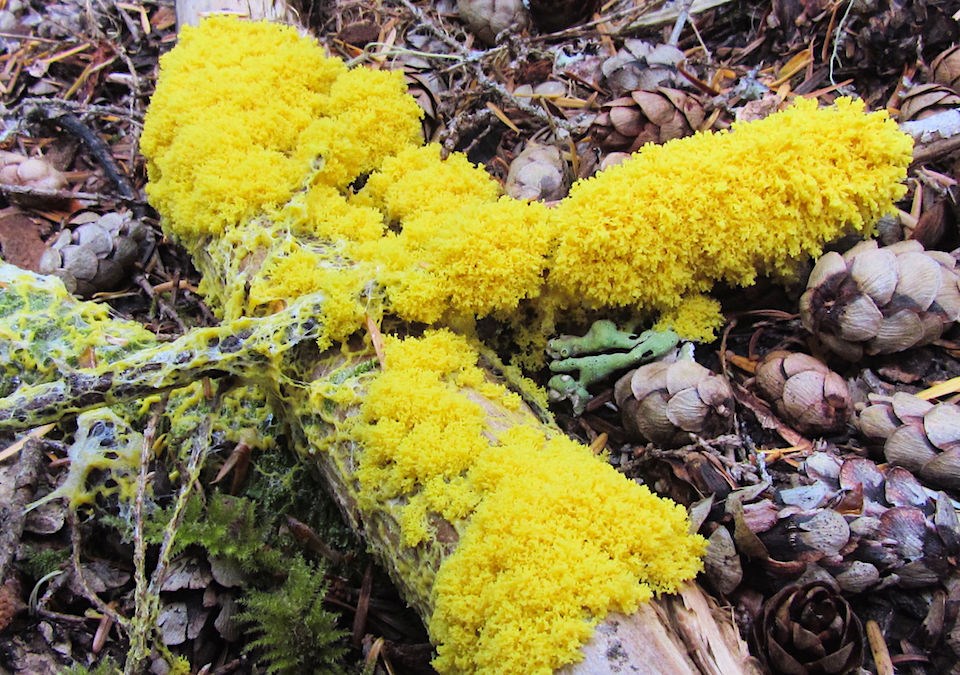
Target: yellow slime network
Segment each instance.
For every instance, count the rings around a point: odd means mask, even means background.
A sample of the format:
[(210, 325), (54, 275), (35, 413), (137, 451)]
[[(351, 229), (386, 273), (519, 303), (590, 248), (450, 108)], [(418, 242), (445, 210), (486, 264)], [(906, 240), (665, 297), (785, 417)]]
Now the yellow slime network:
[[(167, 232), (190, 250), (202, 272), (209, 302), (223, 318), (272, 314), (304, 294), (323, 294), (323, 348), (344, 340), (370, 319), (392, 316), (433, 326), (420, 338), (387, 338), (384, 368), (369, 381), (356, 415), (322, 438), (361, 444), (357, 501), (367, 514), (390, 510), (400, 524), (401, 545), (413, 549), (440, 536), (441, 523), (453, 528), (455, 546), (436, 571), (412, 571), (407, 592), (417, 597), (438, 650), (436, 665), (443, 672), (545, 673), (576, 660), (581, 646), (608, 611), (630, 612), (656, 592), (670, 592), (697, 573), (706, 542), (688, 533), (684, 510), (621, 476), (584, 447), (538, 423), (505, 388), (486, 380), (471, 341), (444, 328), (490, 315), (524, 328), (523, 302), (547, 317), (569, 308), (633, 308), (690, 337), (707, 339), (720, 322), (718, 304), (704, 295), (717, 282), (751, 284), (759, 274), (789, 275), (795, 262), (849, 232), (867, 233), (904, 190), (901, 183), (910, 157), (911, 143), (883, 113), (864, 114), (863, 104), (843, 99), (825, 110), (806, 100), (764, 120), (643, 149), (625, 163), (578, 184), (556, 208), (508, 199), (484, 169), (418, 141), (420, 112), (397, 73), (348, 68), (289, 27), (217, 17), (184, 32), (180, 44), (161, 61), (160, 80), (146, 120), (142, 146), (149, 161), (149, 193)], [(354, 391), (325, 384), (308, 390), (310, 406), (349, 402)], [(518, 413), (491, 423), (490, 407)]]

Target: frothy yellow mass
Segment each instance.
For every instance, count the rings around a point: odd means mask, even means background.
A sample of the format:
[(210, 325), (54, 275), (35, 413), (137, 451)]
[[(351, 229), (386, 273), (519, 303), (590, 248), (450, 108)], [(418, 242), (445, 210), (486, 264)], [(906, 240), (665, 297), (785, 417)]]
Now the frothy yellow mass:
[[(418, 146), (420, 108), (405, 93), (400, 73), (348, 68), (288, 27), (216, 17), (185, 33), (179, 46), (162, 59), (162, 73), (141, 140), (150, 170), (149, 196), (163, 216), (164, 227), (193, 251), (211, 249), (211, 241), (234, 230), (272, 229), (272, 239), (290, 235), (315, 239), (316, 266), (272, 261), (271, 268), (254, 280), (255, 297), (246, 298), (246, 274), (237, 274), (226, 316), (265, 311), (263, 302), (326, 287), (333, 268), (357, 267), (349, 284), (340, 279), (337, 291), (351, 296), (328, 311), (328, 321), (339, 338), (358, 328), (364, 312), (388, 311), (404, 319), (430, 323), (491, 314), (509, 321), (520, 301), (535, 300), (546, 315), (575, 306), (596, 309), (620, 307), (678, 318), (675, 329), (688, 338), (709, 339), (721, 318), (717, 307), (697, 298), (719, 281), (746, 286), (761, 274), (790, 275), (798, 259), (819, 253), (826, 242), (851, 232), (867, 233), (904, 190), (902, 183), (912, 143), (883, 112), (866, 115), (862, 103), (844, 99), (823, 110), (802, 98), (787, 111), (719, 133), (703, 133), (660, 146), (648, 145), (628, 161), (577, 184), (554, 209), (502, 197), (499, 183), (457, 153), (441, 160), (439, 146)], [(244, 242), (261, 239), (256, 232), (244, 232), (210, 267), (226, 268), (223, 256), (243, 257)], [(296, 261), (310, 258), (297, 250)]]
[[(511, 323), (526, 340), (565, 310), (623, 307), (654, 316), (686, 338), (709, 339), (721, 320), (718, 304), (704, 295), (716, 283), (751, 284), (759, 274), (789, 275), (796, 261), (847, 232), (867, 233), (900, 195), (912, 143), (884, 113), (865, 114), (862, 103), (842, 99), (824, 110), (807, 100), (759, 122), (644, 148), (624, 163), (578, 183), (554, 209), (501, 196), (500, 185), (458, 153), (443, 160), (438, 146), (419, 147), (419, 110), (397, 73), (349, 68), (288, 27), (216, 17), (184, 31), (180, 44), (162, 60), (160, 78), (141, 139), (150, 174), (148, 193), (167, 232), (189, 249), (202, 272), (208, 301), (223, 318), (270, 314), (304, 294), (323, 295), (324, 348), (385, 314), (428, 324), (466, 326), (472, 318), (491, 315)], [(610, 610), (629, 611), (657, 591), (669, 591), (698, 571), (704, 540), (687, 534), (683, 510), (625, 479), (579, 444), (543, 429), (507, 390), (487, 381), (467, 340), (444, 330), (428, 330), (422, 339), (387, 339), (386, 368), (372, 383), (345, 441), (362, 445), (359, 504), (370, 513), (400, 510), (401, 546), (417, 548), (441, 533), (453, 548), (436, 573), (413, 570), (430, 596), (423, 601), (442, 672), (545, 673), (574, 659), (592, 627)], [(351, 393), (319, 379), (309, 385), (319, 404), (349, 400)]]
[(661, 310), (678, 307), (686, 296), (707, 291), (718, 281), (750, 286), (759, 274), (791, 275), (800, 258), (819, 255), (824, 244), (845, 233), (869, 234), (878, 218), (891, 210), (891, 202), (904, 194), (903, 180), (913, 144), (884, 113), (864, 114), (863, 102), (840, 98), (832, 107), (818, 109), (815, 101), (800, 99), (790, 108), (759, 121), (734, 125), (733, 131), (703, 133), (657, 146), (650, 143), (632, 158), (576, 185), (552, 214), (559, 238), (548, 283), (573, 302), (596, 307), (625, 306)]
[[(411, 547), (437, 534), (438, 518), (451, 524), (460, 536), (455, 550), (441, 565), (431, 592), (433, 609), (428, 628), (439, 649), (435, 665), (443, 673), (546, 673), (578, 659), (579, 648), (590, 637), (593, 628), (609, 611), (630, 612), (656, 592), (670, 592), (699, 571), (705, 540), (687, 532), (686, 511), (625, 478), (582, 445), (560, 435), (546, 436), (542, 427), (520, 413), (520, 401), (500, 385), (489, 382), (476, 364), (477, 354), (464, 338), (442, 330), (428, 332), (422, 339), (388, 339), (384, 369), (369, 388), (356, 436), (364, 445), (359, 477), (367, 509), (386, 502), (401, 503), (402, 540)], [(496, 409), (517, 410), (517, 417), (489, 423), (483, 401), (494, 401)]]

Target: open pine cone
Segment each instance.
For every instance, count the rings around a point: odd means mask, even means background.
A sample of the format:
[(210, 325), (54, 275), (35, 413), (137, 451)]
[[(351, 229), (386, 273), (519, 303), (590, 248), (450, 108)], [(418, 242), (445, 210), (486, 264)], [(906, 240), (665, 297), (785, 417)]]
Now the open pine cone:
[(846, 600), (826, 583), (817, 581), (801, 585), (791, 584), (766, 601), (753, 627), (752, 638), (757, 656), (771, 672), (800, 674), (811, 673), (842, 674), (851, 672), (861, 665), (864, 655), (864, 635), (861, 623)]
[(843, 429), (852, 411), (853, 405), (846, 382), (822, 362), (809, 355), (778, 350), (769, 353), (759, 363), (756, 370), (756, 383), (764, 398), (772, 403), (777, 413), (800, 433), (811, 435), (819, 435), (839, 432)]
[(467, 24), (471, 31), (479, 37), (486, 44), (493, 45), (498, 34), (509, 29), (516, 31), (522, 30), (528, 23), (528, 14), (521, 0), (458, 0), (457, 7), (460, 18)]
[(857, 361), (865, 354), (889, 354), (934, 342), (960, 315), (960, 277), (957, 270), (957, 259), (942, 251), (925, 251), (918, 241), (906, 240), (881, 248), (873, 239), (858, 244), (842, 255), (835, 252), (827, 252), (816, 263), (800, 301), (800, 314), (804, 327), (819, 338), (827, 348), (847, 360)]
[(639, 90), (631, 92), (629, 96), (618, 98), (605, 104), (594, 122), (592, 134), (604, 151), (619, 151), (634, 152), (648, 142), (663, 143), (669, 140), (693, 134), (704, 123), (705, 113), (702, 104), (693, 96), (681, 90), (667, 87), (658, 87), (654, 90)]
[(649, 363), (624, 375), (615, 385), (614, 395), (626, 429), (641, 440), (665, 447), (676, 447), (691, 442), (694, 436), (710, 438), (729, 432), (733, 422), (733, 393), (726, 379), (690, 359), (681, 359), (671, 363), (663, 362)]
[(7, 151), (0, 151), (0, 183), (19, 186), (24, 186), (42, 190), (60, 190), (66, 185), (66, 177), (44, 158), (30, 158), (21, 154)]
[(130, 215), (113, 212), (101, 215), (90, 212), (84, 212), (71, 219), (72, 229), (64, 229), (42, 255), (39, 265), (42, 273), (60, 276), (68, 290), (81, 296), (89, 296), (97, 292), (115, 289), (123, 280), (141, 253), (141, 248), (147, 245), (152, 234), (148, 227)]
[(870, 439), (883, 441), (883, 454), (890, 463), (906, 468), (934, 486), (960, 491), (960, 406), (947, 402), (935, 404), (906, 393), (899, 392), (890, 397), (870, 395), (870, 404), (860, 411), (856, 423), (863, 435)]

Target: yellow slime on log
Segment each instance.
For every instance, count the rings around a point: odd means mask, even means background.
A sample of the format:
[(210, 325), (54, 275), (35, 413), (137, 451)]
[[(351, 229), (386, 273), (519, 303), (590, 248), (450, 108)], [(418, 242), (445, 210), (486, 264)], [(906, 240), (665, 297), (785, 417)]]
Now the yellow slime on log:
[(356, 508), (372, 547), (427, 623), (438, 650), (437, 668), (446, 672), (548, 672), (579, 659), (579, 649), (608, 611), (629, 613), (654, 593), (671, 592), (698, 572), (705, 541), (688, 533), (684, 510), (635, 484), (534, 416), (516, 396), (484, 374), (471, 341), (442, 327), (490, 315), (522, 325), (518, 304), (528, 301), (547, 318), (568, 307), (627, 307), (661, 316), (688, 336), (709, 334), (718, 324), (718, 306), (701, 295), (719, 281), (747, 284), (763, 273), (788, 274), (792, 263), (848, 231), (866, 233), (901, 193), (911, 143), (883, 113), (864, 114), (862, 104), (847, 100), (820, 111), (812, 101), (727, 133), (707, 133), (643, 150), (622, 165), (578, 184), (555, 209), (501, 197), (499, 187), (485, 172), (456, 154), (443, 161), (436, 146), (418, 147), (419, 111), (396, 73), (348, 68), (287, 27), (215, 17), (184, 31), (181, 43), (162, 60), (160, 81), (146, 121), (142, 146), (149, 160), (149, 196), (162, 215), (164, 228), (190, 250), (203, 274), (207, 298), (223, 318), (271, 315), (306, 294), (323, 296), (321, 349), (347, 340), (366, 320), (391, 316), (435, 325), (419, 338), (388, 337), (382, 370), (316, 370), (306, 384), (284, 383), (281, 395), (309, 450), (330, 458), (325, 471), (333, 489)]

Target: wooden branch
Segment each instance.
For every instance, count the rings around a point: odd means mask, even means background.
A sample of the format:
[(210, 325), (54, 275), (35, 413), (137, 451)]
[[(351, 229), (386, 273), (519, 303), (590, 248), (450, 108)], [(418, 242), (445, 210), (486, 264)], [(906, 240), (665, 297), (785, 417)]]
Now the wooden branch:
[(213, 14), (231, 14), (261, 19), (268, 19), (288, 23), (295, 21), (295, 15), (284, 0), (177, 0), (176, 5), (177, 23), (180, 28), (186, 25), (196, 25), (203, 17)]
[(901, 129), (912, 136), (915, 142), (913, 157), (913, 165), (919, 164), (943, 157), (960, 150), (960, 109), (954, 108), (917, 120), (912, 120), (901, 124)]

